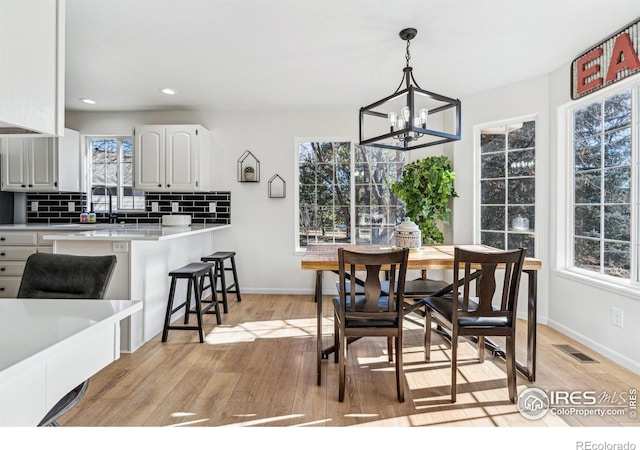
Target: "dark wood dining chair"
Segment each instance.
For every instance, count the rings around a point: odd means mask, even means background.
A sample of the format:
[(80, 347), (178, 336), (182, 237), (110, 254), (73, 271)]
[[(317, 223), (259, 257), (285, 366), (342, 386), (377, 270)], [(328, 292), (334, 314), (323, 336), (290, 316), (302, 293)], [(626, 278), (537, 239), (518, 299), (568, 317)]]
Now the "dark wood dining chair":
[[(339, 269), (339, 296), (333, 299), (335, 332), (335, 350), (339, 355), (339, 402), (344, 400), (346, 376), (347, 339), (369, 336), (387, 337), (388, 346), (391, 347), (391, 339), (395, 340), (395, 360), (397, 395), (399, 401), (404, 401), (404, 380), (402, 354), (403, 320), (403, 299), (408, 257), (408, 250), (404, 249), (375, 253), (365, 253), (349, 251), (339, 247), (338, 251)], [(356, 289), (356, 283), (350, 283), (347, 290), (347, 281), (356, 279), (356, 272), (366, 270), (366, 277), (362, 290)], [(389, 270), (389, 282), (388, 293), (382, 290), (380, 277), (383, 270)], [(389, 360), (393, 359), (390, 351)]]
[[(478, 252), (466, 250), (456, 247), (454, 253), (453, 290), (451, 296), (432, 296), (424, 299), (426, 307), (425, 326), (425, 360), (430, 361), (432, 322), (451, 332), (451, 401), (456, 402), (457, 380), (457, 354), (459, 337), (477, 337), (477, 352), (479, 361), (484, 362), (485, 336), (505, 336), (506, 369), (509, 398), (515, 404), (516, 393), (515, 340), (516, 310), (518, 293), (525, 253), (525, 249), (494, 252)], [(496, 280), (496, 274), (498, 270), (505, 275), (500, 289)], [(461, 270), (465, 273), (460, 279), (459, 275)]]
[[(103, 299), (117, 263), (116, 255), (92, 256), (85, 256), (61, 254), (37, 253), (29, 256), (25, 266), (17, 296), (19, 298), (70, 299)], [(70, 391), (49, 410), (37, 426), (58, 426), (57, 419), (79, 402), (86, 392), (89, 382), (89, 378)]]

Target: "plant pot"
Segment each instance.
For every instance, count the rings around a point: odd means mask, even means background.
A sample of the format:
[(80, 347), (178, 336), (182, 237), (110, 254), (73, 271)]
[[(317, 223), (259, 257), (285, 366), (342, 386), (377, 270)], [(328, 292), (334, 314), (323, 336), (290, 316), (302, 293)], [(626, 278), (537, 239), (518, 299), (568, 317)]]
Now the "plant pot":
[(255, 173), (244, 173), (244, 180), (247, 181), (255, 181)]

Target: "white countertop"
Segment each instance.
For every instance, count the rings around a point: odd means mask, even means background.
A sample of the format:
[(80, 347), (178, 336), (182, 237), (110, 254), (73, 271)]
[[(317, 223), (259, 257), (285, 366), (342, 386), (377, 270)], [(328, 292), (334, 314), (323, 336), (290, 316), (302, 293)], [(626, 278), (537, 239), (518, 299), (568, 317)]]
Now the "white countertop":
[[(86, 230), (82, 224), (77, 227), (83, 227), (83, 230), (74, 231), (72, 226), (50, 228), (47, 230), (54, 231), (55, 229), (55, 234), (46, 234), (42, 236), (43, 240), (60, 241), (97, 240), (120, 241), (143, 240), (162, 240), (179, 238), (195, 234), (215, 231), (231, 227), (226, 224), (204, 224), (206, 225), (193, 224), (187, 227), (165, 227), (158, 225), (140, 225), (124, 224), (106, 225), (100, 224), (98, 229), (90, 230)], [(68, 230), (68, 232), (60, 232), (63, 230)]]
[(42, 357), (45, 352), (55, 352), (55, 345), (62, 341), (70, 339), (75, 336), (81, 341), (83, 331), (104, 321), (118, 321), (142, 309), (142, 301), (120, 300), (53, 299), (1, 299), (0, 308), (0, 384), (23, 364), (28, 364), (31, 357)]
[(142, 302), (125, 300), (51, 299), (3, 299), (0, 303), (0, 426), (36, 426), (55, 403), (74, 387), (120, 357), (119, 347), (120, 321), (142, 309)]

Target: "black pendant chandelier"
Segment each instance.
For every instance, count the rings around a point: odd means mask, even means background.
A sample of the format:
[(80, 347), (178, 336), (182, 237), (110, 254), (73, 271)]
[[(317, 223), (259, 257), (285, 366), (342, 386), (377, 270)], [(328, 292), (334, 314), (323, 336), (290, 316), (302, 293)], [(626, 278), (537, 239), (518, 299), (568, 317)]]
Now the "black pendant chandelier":
[(411, 56), (409, 51), (410, 41), (418, 34), (415, 28), (406, 28), (399, 33), (401, 39), (406, 40), (406, 66), (403, 70), (403, 77), (399, 86), (393, 94), (385, 98), (360, 109), (359, 129), (360, 137), (360, 144), (377, 147), (400, 150), (409, 150), (436, 145), (461, 139), (461, 104), (459, 100), (451, 98), (421, 89), (413, 77), (412, 68), (409, 64)]

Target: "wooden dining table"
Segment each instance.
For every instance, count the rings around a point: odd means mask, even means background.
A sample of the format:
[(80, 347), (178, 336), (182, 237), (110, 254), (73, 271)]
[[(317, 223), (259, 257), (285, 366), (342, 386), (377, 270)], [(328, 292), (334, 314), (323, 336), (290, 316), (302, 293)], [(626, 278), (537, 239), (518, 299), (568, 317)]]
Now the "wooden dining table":
[[(321, 375), (322, 361), (328, 353), (322, 346), (323, 296), (323, 273), (328, 271), (338, 274), (338, 256), (337, 249), (341, 247), (354, 251), (371, 252), (379, 252), (392, 250), (391, 246), (321, 244), (308, 247), (302, 258), (301, 265), (302, 270), (316, 270), (314, 299), (317, 305), (317, 384), (321, 386)], [(527, 276), (527, 329), (526, 362), (515, 361), (517, 370), (530, 381), (535, 381), (536, 357), (537, 299), (537, 275), (542, 266), (542, 262), (538, 259), (527, 257), (524, 262), (523, 271)], [(453, 270), (454, 248), (458, 247), (474, 251), (494, 252), (502, 250), (488, 246), (468, 244), (470, 245), (432, 245), (424, 246), (417, 250), (410, 251), (407, 269), (424, 271), (435, 270)], [(495, 347), (499, 354), (505, 354), (499, 348)]]

